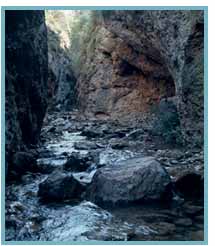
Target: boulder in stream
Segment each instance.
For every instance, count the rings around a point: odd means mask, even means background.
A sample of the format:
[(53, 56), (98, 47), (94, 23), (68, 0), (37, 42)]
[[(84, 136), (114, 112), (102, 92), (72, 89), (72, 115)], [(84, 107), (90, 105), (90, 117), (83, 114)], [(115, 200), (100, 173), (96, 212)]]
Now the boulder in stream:
[(85, 171), (89, 168), (91, 164), (92, 158), (89, 154), (89, 156), (82, 156), (77, 153), (73, 153), (75, 154), (70, 155), (65, 164), (64, 165), (64, 170), (68, 171), (77, 172), (81, 172)]
[(172, 197), (171, 184), (171, 180), (168, 174), (164, 168), (154, 158), (150, 157), (139, 157), (137, 158), (132, 158), (121, 162), (116, 165), (110, 165), (107, 167), (100, 168), (95, 174), (93, 178), (92, 182), (87, 192), (87, 198), (95, 203), (105, 207), (111, 205), (126, 204), (132, 202), (144, 201), (151, 200), (160, 200)]
[(81, 195), (84, 190), (84, 186), (79, 183), (73, 176), (72, 174), (68, 174), (61, 171), (56, 171), (51, 174), (46, 180), (41, 183), (40, 183), (39, 187), (38, 196), (44, 201), (49, 202), (55, 202), (65, 200), (80, 198)]

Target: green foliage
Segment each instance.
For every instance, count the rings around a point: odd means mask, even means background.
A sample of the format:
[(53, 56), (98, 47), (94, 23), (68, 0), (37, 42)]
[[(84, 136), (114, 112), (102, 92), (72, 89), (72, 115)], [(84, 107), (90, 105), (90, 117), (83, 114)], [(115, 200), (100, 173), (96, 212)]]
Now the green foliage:
[(49, 34), (48, 36), (49, 40), (49, 48), (53, 51), (58, 52), (58, 48), (64, 49), (67, 56), (69, 56), (72, 61), (72, 67), (78, 77), (80, 71), (84, 66), (86, 57), (90, 57), (93, 55), (95, 47), (95, 34), (96, 23), (99, 19), (100, 15), (100, 11), (94, 11), (82, 10), (84, 11), (76, 10), (68, 10), (64, 11), (58, 10), (47, 10), (46, 13), (46, 22), (48, 26)]
[(71, 20), (69, 24), (70, 28), (70, 33), (71, 47), (72, 57), (74, 69), (75, 71), (79, 71), (82, 64), (81, 64), (84, 59), (82, 58), (86, 57), (86, 54), (88, 47), (92, 47), (94, 42), (93, 41), (92, 36), (93, 30), (94, 32), (96, 18), (95, 17), (95, 11), (80, 11), (75, 17), (75, 18)]
[(171, 102), (166, 101), (162, 101), (157, 111), (157, 117), (154, 123), (152, 131), (152, 134), (161, 136), (166, 144), (177, 145), (182, 145), (183, 141), (180, 125), (180, 122), (178, 113), (175, 105)]

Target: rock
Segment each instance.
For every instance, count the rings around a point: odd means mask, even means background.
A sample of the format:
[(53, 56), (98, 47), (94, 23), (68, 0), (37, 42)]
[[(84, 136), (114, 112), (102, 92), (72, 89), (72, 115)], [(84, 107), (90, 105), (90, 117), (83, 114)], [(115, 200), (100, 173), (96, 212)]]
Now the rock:
[(85, 171), (90, 167), (92, 159), (89, 157), (82, 157), (77, 154), (74, 154), (70, 156), (67, 161), (64, 165), (64, 170), (76, 172), (81, 172)]
[(170, 163), (174, 165), (177, 165), (178, 163), (178, 161), (176, 160), (171, 160)]
[(121, 139), (117, 139), (113, 138), (115, 139), (111, 139), (109, 142), (110, 147), (114, 149), (124, 149), (124, 148), (129, 146), (129, 145), (128, 141)]
[[(164, 98), (170, 98), (175, 97), (178, 112), (183, 138), (192, 145), (202, 146), (203, 142), (204, 116), (203, 102), (204, 68), (203, 56), (204, 38), (204, 15), (203, 11), (163, 11), (143, 11), (101, 11), (100, 17), (95, 17), (100, 25), (93, 25), (91, 26), (94, 31), (87, 36), (86, 41), (91, 40), (90, 44), (95, 44), (84, 47), (80, 45), (76, 52), (83, 49), (85, 50), (84, 55), (80, 55), (80, 59), (85, 66), (79, 68), (79, 76), (77, 82), (77, 86), (78, 102), (87, 117), (93, 117), (100, 116), (101, 118), (118, 120), (120, 122), (145, 122), (152, 119), (160, 101)], [(198, 122), (194, 127), (192, 122)]]
[(183, 205), (183, 209), (186, 214), (190, 216), (195, 216), (200, 214), (203, 213), (204, 209), (204, 207), (202, 206), (193, 205), (188, 203), (186, 203)]
[[(49, 55), (48, 59), (49, 63), (49, 76), (48, 80), (49, 88), (49, 93), (52, 100), (50, 105), (49, 105), (51, 109), (61, 111), (67, 110), (71, 110), (75, 103), (75, 90), (76, 78), (71, 65), (72, 60), (71, 59), (70, 52), (67, 52), (67, 49), (65, 41), (66, 38), (69, 39), (68, 33), (68, 26), (64, 25), (65, 18), (64, 14), (61, 14), (61, 19), (58, 21), (53, 22), (53, 18), (56, 18), (51, 11), (46, 14), (46, 22), (48, 33), (48, 41)], [(62, 48), (62, 43), (65, 45)], [(56, 22), (59, 24), (56, 26)]]
[[(5, 33), (6, 43), (5, 41), (6, 71), (5, 94), (6, 142), (6, 170), (7, 168), (7, 163), (9, 163), (8, 171), (14, 171), (9, 167), (12, 163), (11, 158), (17, 151), (25, 151), (32, 144), (34, 145), (38, 143), (41, 129), (47, 106), (47, 100), (48, 88), (47, 84), (48, 68), (47, 30), (45, 23), (45, 11), (40, 10), (22, 11), (11, 10), (5, 12), (5, 20), (7, 23)], [(23, 62), (19, 63), (21, 59)]]
[(153, 223), (152, 225), (152, 229), (154, 226), (155, 230), (157, 230), (159, 235), (163, 236), (168, 235), (170, 235), (174, 233), (176, 229), (176, 226), (174, 224), (166, 222), (161, 222), (157, 223)]
[(26, 210), (26, 208), (21, 202), (17, 201), (13, 202), (10, 204), (9, 212), (15, 214), (13, 213), (22, 212), (25, 210)]
[(127, 137), (130, 138), (135, 139), (135, 140), (139, 138), (139, 137), (145, 133), (146, 132), (142, 129), (136, 129), (134, 130), (129, 133), (128, 133)]
[(87, 197), (92, 201), (98, 204), (105, 206), (109, 205), (126, 204), (132, 202), (144, 200), (161, 200), (165, 198), (169, 198), (172, 196), (170, 188), (171, 181), (169, 176), (163, 167), (156, 161), (150, 157), (141, 157), (126, 160), (121, 162), (116, 165), (111, 165), (107, 167), (100, 168), (96, 173), (93, 178), (92, 182), (87, 192), (88, 193)]
[(67, 159), (63, 154), (62, 156), (56, 157), (55, 156), (47, 158), (41, 158), (37, 160), (38, 171), (41, 173), (45, 174), (49, 174), (55, 170), (60, 168), (66, 163)]
[[(112, 214), (90, 202), (85, 201), (75, 206), (71, 206), (65, 205), (50, 211), (49, 216), (46, 221), (43, 222), (43, 229), (40, 235), (40, 240), (45, 241), (51, 241), (55, 242), (58, 241), (62, 242), (75, 241), (83, 241), (85, 242), (90, 240), (97, 241), (125, 241), (129, 237), (130, 231), (134, 231), (139, 228), (137, 228), (132, 225), (122, 221), (111, 215)], [(147, 226), (142, 226), (142, 233), (147, 234), (151, 233)]]
[(192, 225), (192, 220), (188, 218), (180, 218), (174, 221), (174, 223), (175, 225), (184, 227), (188, 227)]
[(144, 219), (142, 220), (148, 223), (154, 223), (155, 221), (160, 222), (158, 221), (172, 222), (173, 220), (172, 216), (166, 214), (158, 213), (146, 213), (142, 215), (141, 214), (141, 219)]
[(26, 152), (18, 152), (16, 153), (15, 153), (12, 160), (11, 167), (13, 171), (12, 172), (15, 176), (20, 175), (22, 175), (26, 173), (27, 172), (34, 172), (38, 171), (38, 166), (37, 168), (36, 160), (35, 156), (30, 153)]
[(96, 144), (96, 143), (88, 141), (83, 141), (85, 142), (76, 142), (74, 145), (75, 149), (82, 150), (88, 150), (97, 149), (98, 147)]
[(51, 126), (48, 130), (47, 128), (47, 132), (51, 132), (51, 133), (56, 131), (56, 127), (55, 126)]
[(127, 130), (117, 129), (119, 130), (115, 130), (113, 134), (117, 136), (118, 138), (122, 138), (126, 136)]
[(46, 180), (39, 184), (38, 196), (41, 197), (42, 200), (46, 202), (52, 202), (52, 201), (56, 202), (60, 201), (65, 200), (80, 198), (81, 195), (84, 189), (84, 188), (71, 174), (67, 174), (62, 172), (53, 172)]
[(101, 137), (103, 134), (101, 132), (91, 129), (84, 129), (81, 134), (83, 136), (85, 136), (89, 138), (94, 138)]

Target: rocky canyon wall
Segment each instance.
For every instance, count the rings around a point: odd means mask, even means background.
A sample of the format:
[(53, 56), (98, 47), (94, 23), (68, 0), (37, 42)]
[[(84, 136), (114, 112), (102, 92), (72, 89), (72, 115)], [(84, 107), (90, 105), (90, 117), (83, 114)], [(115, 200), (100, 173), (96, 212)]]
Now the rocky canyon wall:
[(81, 71), (77, 81), (78, 101), (81, 109), (87, 117), (93, 117), (105, 119), (114, 119), (136, 123), (138, 121), (142, 121), (153, 118), (153, 114), (159, 106), (163, 98), (172, 101), (177, 107), (180, 118), (180, 124), (185, 141), (203, 143), (203, 118), (204, 113), (203, 109), (204, 101), (203, 95), (204, 89), (203, 69), (204, 17), (202, 11), (103, 11), (95, 14), (97, 23), (92, 26), (89, 39), (87, 40), (85, 49), (82, 55)]
[(15, 11), (7, 10), (5, 16), (6, 38), (5, 42), (6, 54), (6, 73), (5, 90), (6, 106), (5, 104), (6, 116), (6, 167), (12, 163), (12, 158), (17, 151), (22, 151), (31, 146), (37, 144), (47, 106), (47, 100), (48, 90), (47, 86), (48, 68), (47, 30), (46, 28), (44, 11)]
[(46, 22), (48, 33), (48, 60), (49, 74), (48, 78), (49, 96), (49, 110), (56, 110), (67, 111), (72, 110), (75, 104), (75, 88), (76, 80), (75, 76), (73, 72), (72, 60), (71, 58), (72, 54), (70, 44), (70, 27), (67, 16), (65, 13), (69, 13), (71, 11), (46, 11)]

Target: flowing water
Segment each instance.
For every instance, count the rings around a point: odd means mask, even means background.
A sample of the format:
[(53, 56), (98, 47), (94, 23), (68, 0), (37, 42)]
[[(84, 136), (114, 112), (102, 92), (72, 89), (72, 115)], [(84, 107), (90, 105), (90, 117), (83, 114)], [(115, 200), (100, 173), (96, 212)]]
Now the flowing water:
[[(175, 200), (170, 204), (135, 204), (128, 206), (103, 209), (89, 201), (81, 200), (66, 201), (59, 203), (52, 203), (46, 204), (40, 201), (37, 195), (39, 184), (45, 180), (49, 174), (45, 173), (28, 173), (22, 177), (21, 182), (8, 185), (6, 189), (6, 240), (18, 240), (33, 241), (37, 240), (48, 241), (79, 241), (94, 240), (117, 241), (129, 240), (133, 241), (142, 240), (203, 240), (204, 228), (203, 210), (197, 214), (191, 211), (186, 212), (190, 208), (203, 206), (197, 201), (185, 201), (179, 198), (179, 202)], [(56, 135), (50, 133), (43, 145), (39, 148), (40, 154), (37, 163), (45, 169), (57, 169), (63, 167), (67, 160), (68, 156), (75, 152), (84, 157), (92, 152), (98, 156), (98, 163), (91, 163), (91, 165), (86, 171), (74, 173), (74, 177), (78, 180), (84, 180), (85, 183), (90, 183), (98, 167), (99, 166), (112, 164), (116, 165), (120, 161), (145, 154), (141, 151), (136, 151), (129, 149), (114, 149), (102, 138), (96, 140), (102, 147), (94, 150), (74, 148), (76, 143), (85, 143), (87, 137), (81, 135), (82, 131), (75, 130), (69, 131), (69, 125), (65, 130), (65, 121), (56, 119), (50, 123), (55, 126), (58, 131)], [(48, 125), (44, 126), (45, 132), (49, 126), (50, 122)], [(86, 141), (95, 142), (95, 139)]]

